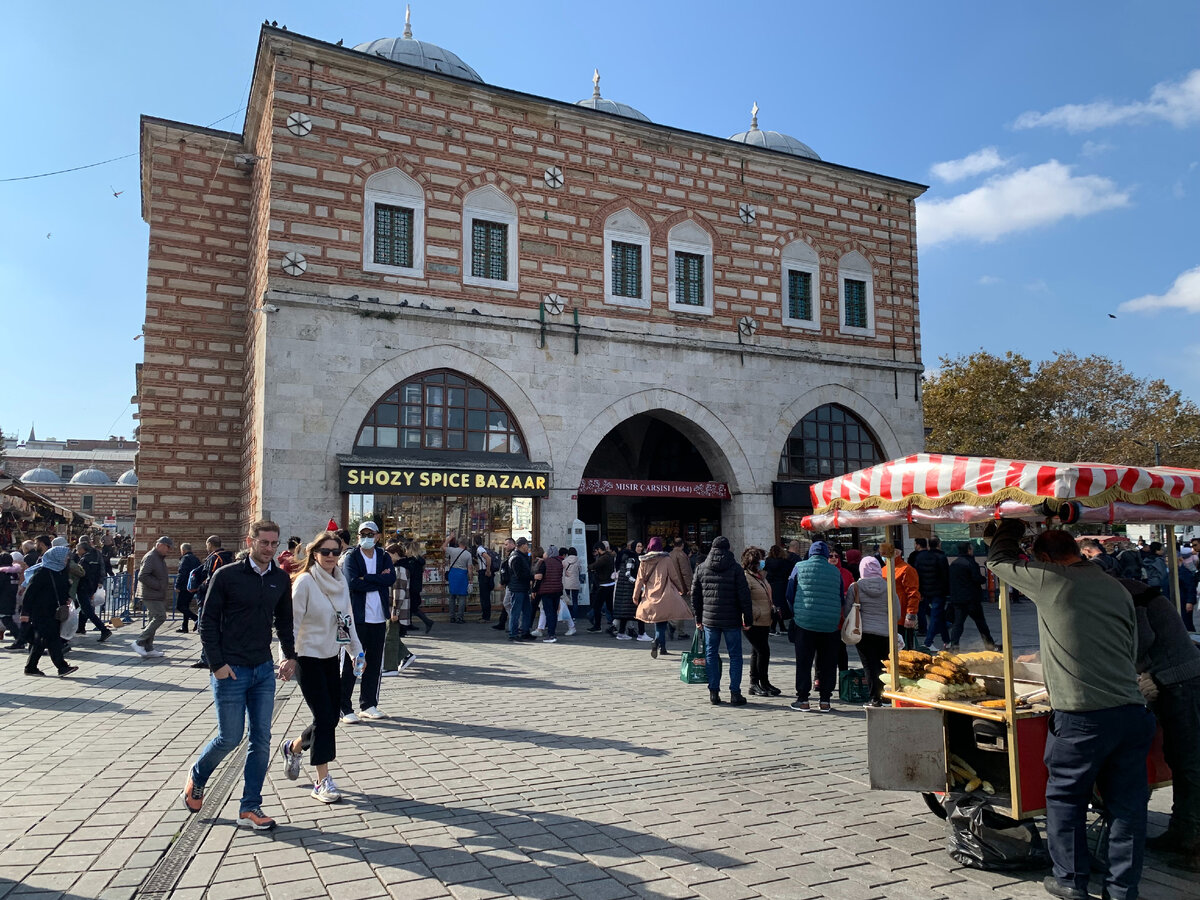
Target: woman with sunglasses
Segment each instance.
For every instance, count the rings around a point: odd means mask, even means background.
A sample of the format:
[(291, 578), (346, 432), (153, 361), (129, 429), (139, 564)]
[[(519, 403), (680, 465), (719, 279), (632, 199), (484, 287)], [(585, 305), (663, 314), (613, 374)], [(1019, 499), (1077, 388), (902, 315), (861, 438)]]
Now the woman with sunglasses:
[(313, 721), (297, 739), (285, 738), (279, 748), (289, 780), (299, 777), (303, 751), (309, 750), (309, 764), (315, 767), (317, 776), (311, 796), (325, 803), (334, 803), (342, 797), (329, 773), (329, 765), (336, 757), (335, 730), (341, 714), (341, 679), (339, 663), (340, 652), (345, 649), (355, 661), (363, 651), (354, 623), (348, 584), (338, 564), (343, 545), (334, 531), (319, 533), (309, 545), (293, 576), (293, 613), (301, 692), (313, 715)]

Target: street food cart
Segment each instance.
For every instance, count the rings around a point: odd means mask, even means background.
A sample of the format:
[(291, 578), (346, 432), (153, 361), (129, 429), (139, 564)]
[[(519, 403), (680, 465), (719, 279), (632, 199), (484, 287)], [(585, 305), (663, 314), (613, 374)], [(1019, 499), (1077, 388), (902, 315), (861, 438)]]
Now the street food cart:
[[(910, 650), (890, 655), (884, 697), (892, 706), (868, 709), (868, 762), (871, 787), (939, 794), (952, 791), (984, 792), (993, 810), (1017, 820), (1044, 814), (1047, 773), (1043, 760), (1051, 709), (1046, 699), (1040, 665), (1014, 660), (1009, 590), (1001, 581), (999, 596), (1003, 651), (960, 655), (956, 663), (942, 653), (927, 663)], [(980, 524), (1008, 517), (1034, 522), (1167, 524), (1170, 566), (1178, 597), (1178, 566), (1173, 525), (1200, 523), (1200, 471), (1162, 467), (1146, 468), (1102, 464), (1037, 462), (918, 453), (817, 483), (811, 488), (815, 512), (803, 524), (814, 533), (840, 528), (939, 523)], [(1157, 788), (1170, 784), (1170, 772), (1163, 759), (1160, 730), (1146, 760), (1150, 784)], [(898, 610), (893, 567), (888, 567), (888, 598), (893, 647), (897, 646)], [(936, 670), (937, 680), (906, 677)]]

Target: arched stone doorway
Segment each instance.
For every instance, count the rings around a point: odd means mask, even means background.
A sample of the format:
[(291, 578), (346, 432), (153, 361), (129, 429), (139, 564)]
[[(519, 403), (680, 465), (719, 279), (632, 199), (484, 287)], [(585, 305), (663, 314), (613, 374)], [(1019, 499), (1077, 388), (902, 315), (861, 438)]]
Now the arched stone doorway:
[(716, 476), (714, 469), (723, 470), (729, 465), (723, 454), (713, 460), (713, 446), (703, 449), (688, 435), (697, 433), (695, 424), (665, 409), (634, 414), (609, 430), (597, 443), (584, 468), (578, 496), (578, 516), (589, 527), (589, 541), (607, 540), (615, 547), (631, 540), (645, 541), (656, 535), (669, 542), (680, 536), (691, 546), (704, 546), (722, 532), (722, 520), (727, 517), (731, 497), (728, 484)]

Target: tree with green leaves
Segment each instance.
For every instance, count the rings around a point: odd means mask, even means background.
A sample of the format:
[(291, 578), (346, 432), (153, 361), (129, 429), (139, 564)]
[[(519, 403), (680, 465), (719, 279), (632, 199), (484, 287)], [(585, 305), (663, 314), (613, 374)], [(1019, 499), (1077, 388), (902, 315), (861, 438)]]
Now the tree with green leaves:
[(999, 356), (980, 350), (972, 354), (940, 359), (940, 369), (926, 380), (923, 395), (927, 451), (965, 455), (1072, 462), (1098, 462), (1147, 466), (1155, 464), (1157, 454), (1163, 465), (1200, 469), (1200, 408), (1160, 379), (1143, 382), (1111, 359), (1096, 355), (1081, 357), (1066, 350), (1036, 364), (1012, 351)]

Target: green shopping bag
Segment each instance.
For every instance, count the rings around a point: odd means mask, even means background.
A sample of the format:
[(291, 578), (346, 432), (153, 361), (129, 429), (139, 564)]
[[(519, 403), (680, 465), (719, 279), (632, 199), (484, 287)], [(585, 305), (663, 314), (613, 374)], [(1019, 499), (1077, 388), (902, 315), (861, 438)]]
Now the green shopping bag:
[(693, 637), (690, 650), (684, 653), (681, 660), (680, 678), (684, 683), (693, 684), (707, 683), (708, 679), (706, 663), (704, 633), (703, 629), (698, 627)]

